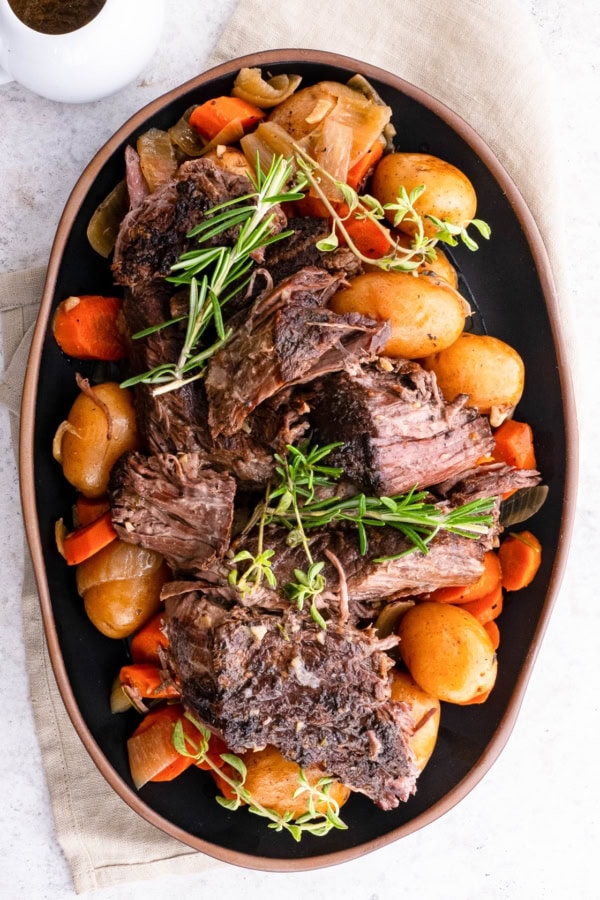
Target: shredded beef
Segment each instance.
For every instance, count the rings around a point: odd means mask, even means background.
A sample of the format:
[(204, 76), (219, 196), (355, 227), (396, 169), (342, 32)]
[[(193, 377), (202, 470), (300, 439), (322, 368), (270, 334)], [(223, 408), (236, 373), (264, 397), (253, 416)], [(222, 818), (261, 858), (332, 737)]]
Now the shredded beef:
[(349, 356), (358, 353), (372, 354), (383, 348), (389, 333), (387, 323), (376, 322), (355, 313), (339, 315), (326, 308), (326, 303), (341, 283), (341, 278), (316, 267), (301, 270), (272, 290), (263, 293), (240, 322), (231, 339), (210, 361), (206, 381), (206, 387), (209, 404), (209, 424), (213, 435), (231, 435), (241, 429), (249, 413), (265, 400), (289, 385), (312, 380), (321, 374), (342, 368)]
[(308, 402), (311, 407), (311, 422), (315, 428), (319, 445), (342, 440), (343, 446), (336, 449), (329, 458), (330, 464), (341, 466), (347, 476), (369, 492), (379, 495), (400, 494), (415, 487), (426, 488), (473, 466), (478, 459), (490, 453), (493, 443), (489, 420), (465, 405), (466, 397), (462, 395), (452, 403), (446, 402), (440, 392), (434, 374), (425, 371), (417, 362), (399, 361), (383, 369), (377, 364), (347, 366), (345, 371), (328, 375), (317, 383)]
[(357, 791), (363, 792), (383, 809), (391, 809), (414, 793), (417, 773), (408, 739), (412, 729), (405, 705), (390, 700), (388, 643), (379, 641), (374, 632), (331, 623), (325, 631), (296, 612), (261, 612), (238, 606), (228, 611), (196, 591), (167, 599), (169, 650), (169, 662), (182, 688), (184, 703), (205, 723), (220, 733), (235, 754), (272, 744), (301, 766), (317, 765)]
[(213, 470), (201, 453), (159, 454), (147, 457), (137, 451), (122, 456), (112, 469), (110, 489), (112, 520), (118, 535), (124, 540), (161, 554), (175, 573), (192, 573), (200, 571), (224, 554), (230, 543), (236, 485), (232, 476)]

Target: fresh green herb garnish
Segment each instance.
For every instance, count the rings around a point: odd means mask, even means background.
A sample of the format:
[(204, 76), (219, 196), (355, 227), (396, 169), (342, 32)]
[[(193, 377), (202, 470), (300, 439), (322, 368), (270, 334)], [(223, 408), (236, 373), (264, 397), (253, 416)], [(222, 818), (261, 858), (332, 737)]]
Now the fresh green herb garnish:
[[(376, 563), (393, 561), (417, 550), (428, 553), (428, 546), (438, 533), (445, 531), (476, 540), (486, 535), (493, 522), (492, 512), (496, 501), (494, 497), (475, 500), (458, 507), (448, 509), (432, 502), (429, 492), (414, 489), (404, 494), (387, 497), (372, 497), (361, 492), (348, 497), (341, 497), (337, 494), (342, 468), (323, 465), (323, 461), (340, 443), (333, 443), (322, 447), (303, 444), (297, 447), (288, 444), (286, 456), (275, 455), (278, 484), (267, 488), (264, 501), (259, 504), (245, 529), (247, 534), (260, 522), (259, 546), (256, 558), (245, 550), (242, 557), (252, 563), (242, 577), (246, 580), (245, 591), (251, 592), (256, 581), (252, 580), (253, 574), (260, 570), (264, 554), (268, 553), (269, 577), (275, 578), (270, 569), (273, 552), (262, 550), (262, 538), (265, 524), (280, 524), (288, 529), (288, 545), (303, 547), (308, 563), (308, 570), (295, 569), (295, 581), (285, 585), (286, 595), (302, 610), (307, 599), (311, 600), (310, 615), (323, 628), (327, 626), (317, 607), (318, 596), (325, 590), (324, 562), (313, 559), (309, 541), (309, 530), (343, 522), (353, 524), (357, 531), (361, 555), (368, 552), (368, 527), (390, 527), (402, 533), (409, 543), (409, 548), (394, 556), (376, 557), (372, 561)], [(230, 583), (239, 585), (237, 571)]]
[[(327, 777), (320, 778), (315, 785), (309, 782), (303, 769), (299, 771), (299, 785), (293, 798), (307, 792), (307, 812), (294, 820), (291, 810), (281, 814), (260, 804), (245, 787), (247, 769), (242, 759), (230, 753), (221, 754), (220, 759), (233, 770), (233, 774), (217, 764), (210, 754), (210, 730), (186, 711), (185, 716), (198, 730), (198, 741), (193, 741), (184, 731), (181, 719), (176, 723), (173, 734), (173, 744), (178, 753), (209, 766), (231, 790), (235, 797), (228, 799), (220, 795), (216, 799), (221, 806), (234, 811), (244, 804), (248, 806), (249, 812), (269, 820), (268, 827), (278, 832), (288, 831), (297, 842), (306, 833), (322, 837), (334, 829), (347, 829), (341, 818), (339, 805), (331, 795), (329, 790), (334, 779)], [(324, 806), (323, 812), (317, 809), (317, 805)], [(187, 749), (192, 744), (193, 750)]]
[[(478, 245), (468, 233), (467, 228), (472, 225), (487, 240), (492, 231), (487, 223), (479, 219), (474, 219), (462, 226), (428, 215), (424, 217), (436, 225), (436, 232), (432, 237), (425, 234), (424, 221), (413, 205), (426, 189), (424, 184), (408, 193), (402, 186), (396, 202), (383, 205), (374, 197), (368, 194), (359, 194), (347, 184), (336, 180), (320, 167), (297, 145), (297, 163), (307, 182), (326, 207), (332, 219), (332, 228), (330, 234), (316, 245), (323, 251), (331, 251), (337, 248), (340, 234), (354, 255), (364, 263), (376, 266), (386, 271), (413, 271), (423, 263), (435, 259), (436, 253), (435, 246), (439, 242), (454, 246), (458, 243), (458, 237), (471, 250), (478, 250)], [(386, 211), (394, 211), (393, 225), (397, 227), (402, 223), (410, 223), (414, 229), (409, 248), (395, 242), (386, 256), (375, 259), (365, 256), (354, 243), (345, 225), (349, 218), (370, 219), (377, 223), (384, 219)], [(321, 182), (324, 177), (336, 187), (348, 209), (342, 215), (324, 191)]]
[[(276, 205), (301, 198), (302, 178), (294, 187), (288, 189), (294, 170), (292, 163), (279, 156), (274, 159), (268, 172), (264, 175), (258, 165), (254, 185), (255, 191), (213, 207), (199, 224), (189, 232), (188, 237), (198, 239), (199, 247), (181, 255), (171, 269), (172, 275), (165, 280), (178, 285), (189, 285), (189, 306), (185, 339), (177, 362), (162, 364), (147, 372), (134, 376), (123, 383), (123, 387), (143, 382), (156, 385), (153, 391), (156, 395), (175, 390), (203, 376), (207, 361), (230, 339), (231, 329), (224, 326), (222, 309), (230, 299), (249, 284), (254, 263), (253, 254), (273, 243), (292, 235), (292, 230), (273, 232)], [(239, 230), (233, 246), (203, 246), (206, 242), (235, 227)], [(215, 329), (216, 338), (208, 347), (201, 347), (201, 341), (210, 325)], [(133, 336), (141, 337), (182, 320), (173, 319)]]

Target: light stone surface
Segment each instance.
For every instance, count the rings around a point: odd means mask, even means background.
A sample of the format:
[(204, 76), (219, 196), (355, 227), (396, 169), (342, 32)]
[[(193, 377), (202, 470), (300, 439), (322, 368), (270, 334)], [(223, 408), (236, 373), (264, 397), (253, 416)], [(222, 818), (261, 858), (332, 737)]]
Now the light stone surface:
[[(554, 85), (562, 148), (567, 223), (566, 248), (571, 268), (581, 440), (580, 453), (581, 487), (569, 566), (514, 730), (505, 749), (481, 783), (446, 816), (396, 844), (340, 867), (294, 875), (268, 874), (229, 867), (201, 876), (174, 877), (99, 891), (100, 900), (152, 900), (175, 894), (188, 897), (218, 896), (223, 900), (281, 895), (288, 900), (338, 898), (373, 900), (394, 897), (529, 900), (596, 900), (600, 895), (596, 861), (600, 839), (599, 815), (600, 785), (598, 758), (600, 647), (599, 581), (593, 564), (600, 547), (600, 481), (597, 468), (598, 428), (597, 370), (600, 309), (597, 302), (596, 257), (600, 243), (597, 202), (600, 198), (598, 143), (600, 13), (597, 0), (522, 0), (538, 29)], [(40, 99), (14, 84), (0, 87), (0, 272), (44, 263), (62, 209), (78, 176), (95, 151), (137, 108), (203, 69), (209, 53), (235, 4), (234, 0), (202, 5), (195, 0), (179, 0), (171, 6), (162, 43), (157, 55), (136, 83), (115, 96), (86, 107), (69, 107)], [(22, 552), (17, 471), (12, 456), (7, 417), (0, 419), (0, 544), (3, 590), (0, 602), (0, 643), (3, 696), (0, 735), (0, 896), (7, 899), (64, 900), (75, 896), (67, 866), (56, 840), (31, 716), (22, 643), (19, 605)]]

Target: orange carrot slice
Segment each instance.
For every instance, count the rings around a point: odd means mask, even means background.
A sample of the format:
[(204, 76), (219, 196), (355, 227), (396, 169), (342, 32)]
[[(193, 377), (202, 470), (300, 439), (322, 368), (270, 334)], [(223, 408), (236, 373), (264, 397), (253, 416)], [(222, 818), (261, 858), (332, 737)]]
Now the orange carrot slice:
[(234, 122), (239, 122), (244, 132), (248, 131), (264, 118), (266, 114), (262, 109), (238, 97), (221, 96), (210, 100), (195, 108), (191, 114), (189, 120), (190, 126), (204, 139), (210, 141), (215, 137), (227, 126)]
[(542, 550), (539, 540), (529, 531), (523, 531), (519, 533), (511, 533), (503, 540), (498, 551), (502, 572), (502, 584), (506, 591), (514, 591), (521, 590), (532, 582), (541, 564)]
[(530, 424), (507, 419), (494, 431), (494, 445), (493, 456), (496, 461), (501, 461), (518, 469), (537, 469), (533, 438), (533, 432)]
[(117, 535), (112, 523), (111, 514), (109, 510), (91, 523), (66, 535), (63, 541), (63, 553), (68, 565), (77, 565), (95, 554), (116, 539)]
[(127, 353), (127, 344), (121, 322), (121, 312), (122, 302), (119, 298), (94, 295), (70, 296), (59, 304), (53, 318), (52, 327), (54, 338), (64, 353), (77, 359), (113, 361), (123, 359)]
[(477, 581), (472, 584), (439, 588), (430, 593), (430, 599), (439, 602), (461, 604), (476, 600), (486, 596), (501, 582), (502, 573), (499, 560), (496, 552), (491, 550), (484, 553), (484, 571)]

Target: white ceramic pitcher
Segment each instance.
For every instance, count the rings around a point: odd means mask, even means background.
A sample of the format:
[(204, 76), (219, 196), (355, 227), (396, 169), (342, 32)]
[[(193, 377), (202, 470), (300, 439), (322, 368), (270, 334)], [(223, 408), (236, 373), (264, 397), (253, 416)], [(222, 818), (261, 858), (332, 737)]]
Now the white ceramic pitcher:
[(107, 0), (95, 17), (77, 30), (62, 34), (46, 34), (25, 25), (15, 14), (7, 0), (0, 0), (0, 84), (14, 80), (37, 94), (52, 100), (70, 103), (90, 102), (114, 93), (135, 79), (149, 61), (159, 43), (164, 21), (165, 0)]

